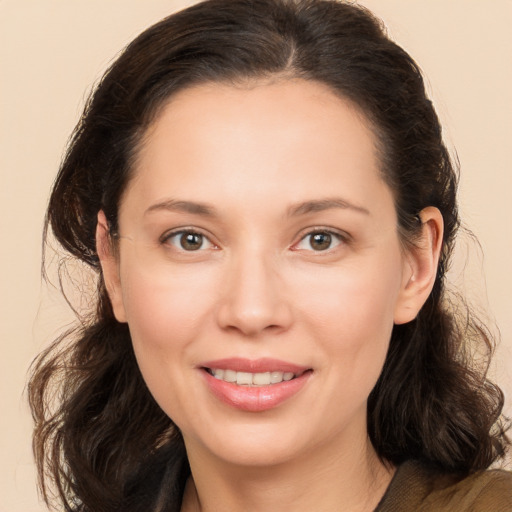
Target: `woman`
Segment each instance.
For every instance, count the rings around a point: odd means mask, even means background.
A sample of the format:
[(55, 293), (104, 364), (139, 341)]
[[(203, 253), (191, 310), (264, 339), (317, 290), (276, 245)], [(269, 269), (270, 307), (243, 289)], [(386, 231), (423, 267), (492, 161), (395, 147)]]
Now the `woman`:
[[(507, 472), (484, 470), (504, 456), (508, 443), (501, 418), (503, 395), (466, 358), (464, 348), (472, 341), (491, 349), (488, 332), (471, 317), (459, 318), (445, 298), (445, 274), (459, 221), (456, 206), (456, 175), (442, 140), (439, 124), (415, 62), (385, 35), (379, 21), (361, 7), (330, 1), (257, 0), (249, 4), (235, 0), (210, 0), (171, 16), (140, 35), (113, 64), (94, 93), (75, 132), (52, 193), (46, 222), (65, 249), (98, 272), (97, 308), (80, 331), (65, 337), (38, 359), (29, 388), (36, 423), (34, 445), (44, 493), (49, 500), (47, 482), (53, 480), (66, 510), (88, 511), (247, 510), (511, 510), (512, 478)], [(60, 386), (59, 404), (51, 409), (56, 379)]]

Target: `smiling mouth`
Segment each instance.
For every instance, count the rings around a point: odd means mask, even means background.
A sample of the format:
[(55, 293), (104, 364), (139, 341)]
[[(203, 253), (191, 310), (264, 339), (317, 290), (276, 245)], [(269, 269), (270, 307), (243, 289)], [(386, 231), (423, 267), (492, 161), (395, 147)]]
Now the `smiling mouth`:
[(215, 378), (222, 381), (242, 386), (254, 387), (269, 386), (292, 380), (300, 376), (303, 372), (299, 374), (288, 372), (277, 371), (256, 373), (245, 372), (228, 369), (204, 368), (207, 372)]
[(214, 396), (225, 404), (239, 410), (249, 412), (261, 412), (276, 408), (296, 395), (306, 386), (314, 370), (310, 367), (300, 365), (272, 358), (261, 358), (254, 360), (244, 358), (234, 357), (203, 362), (198, 368), (202, 371), (207, 386)]

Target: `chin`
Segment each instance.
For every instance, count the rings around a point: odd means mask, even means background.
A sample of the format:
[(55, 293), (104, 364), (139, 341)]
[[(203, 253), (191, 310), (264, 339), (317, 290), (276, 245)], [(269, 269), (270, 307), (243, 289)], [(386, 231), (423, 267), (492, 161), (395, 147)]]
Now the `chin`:
[(261, 441), (239, 442), (225, 444), (222, 450), (215, 446), (215, 455), (226, 463), (229, 464), (242, 467), (261, 468), (268, 468), (274, 466), (278, 466), (286, 463), (299, 457), (301, 452), (296, 445), (291, 445), (283, 439), (276, 439), (265, 442)]
[(317, 425), (317, 429), (308, 429), (300, 418), (294, 421), (292, 426), (289, 421), (275, 421), (277, 418), (269, 418), (258, 415), (258, 420), (250, 417), (240, 421), (235, 421), (225, 424), (225, 428), (210, 427), (201, 432), (197, 432), (192, 436), (184, 435), (187, 451), (197, 451), (198, 455), (206, 451), (209, 455), (225, 464), (243, 467), (267, 468), (299, 460), (303, 457), (315, 452), (323, 444), (330, 444), (335, 436), (330, 436), (322, 422), (311, 422)]

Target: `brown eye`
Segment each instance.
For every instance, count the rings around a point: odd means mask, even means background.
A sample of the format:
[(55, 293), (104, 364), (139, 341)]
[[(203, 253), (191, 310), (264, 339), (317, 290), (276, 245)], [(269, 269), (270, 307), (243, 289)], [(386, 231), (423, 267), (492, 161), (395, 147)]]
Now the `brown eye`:
[(336, 247), (345, 242), (345, 238), (340, 234), (328, 231), (319, 231), (321, 230), (308, 233), (294, 247), (296, 250), (320, 252), (336, 248)]
[(328, 233), (315, 233), (310, 236), (309, 243), (312, 249), (316, 251), (321, 251), (329, 249), (332, 243), (332, 235)]
[(193, 231), (180, 231), (169, 234), (162, 238), (161, 243), (167, 244), (172, 246), (176, 249), (189, 252), (213, 248), (214, 246), (207, 237), (200, 233)]
[(183, 233), (180, 237), (180, 244), (182, 248), (188, 251), (193, 251), (197, 250), (201, 248), (203, 244), (203, 235), (196, 233)]

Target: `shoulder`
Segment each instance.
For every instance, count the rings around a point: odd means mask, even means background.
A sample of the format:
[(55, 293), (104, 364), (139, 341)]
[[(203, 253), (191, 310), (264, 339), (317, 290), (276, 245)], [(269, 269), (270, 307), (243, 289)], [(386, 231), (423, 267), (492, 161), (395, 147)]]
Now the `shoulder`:
[(490, 470), (474, 473), (468, 476), (463, 476), (451, 474), (441, 474), (425, 467), (418, 462), (408, 461), (399, 467), (387, 491), (375, 512), (404, 512), (412, 510), (420, 512), (446, 512), (450, 511), (467, 512), (512, 512), (512, 473), (504, 470)]

